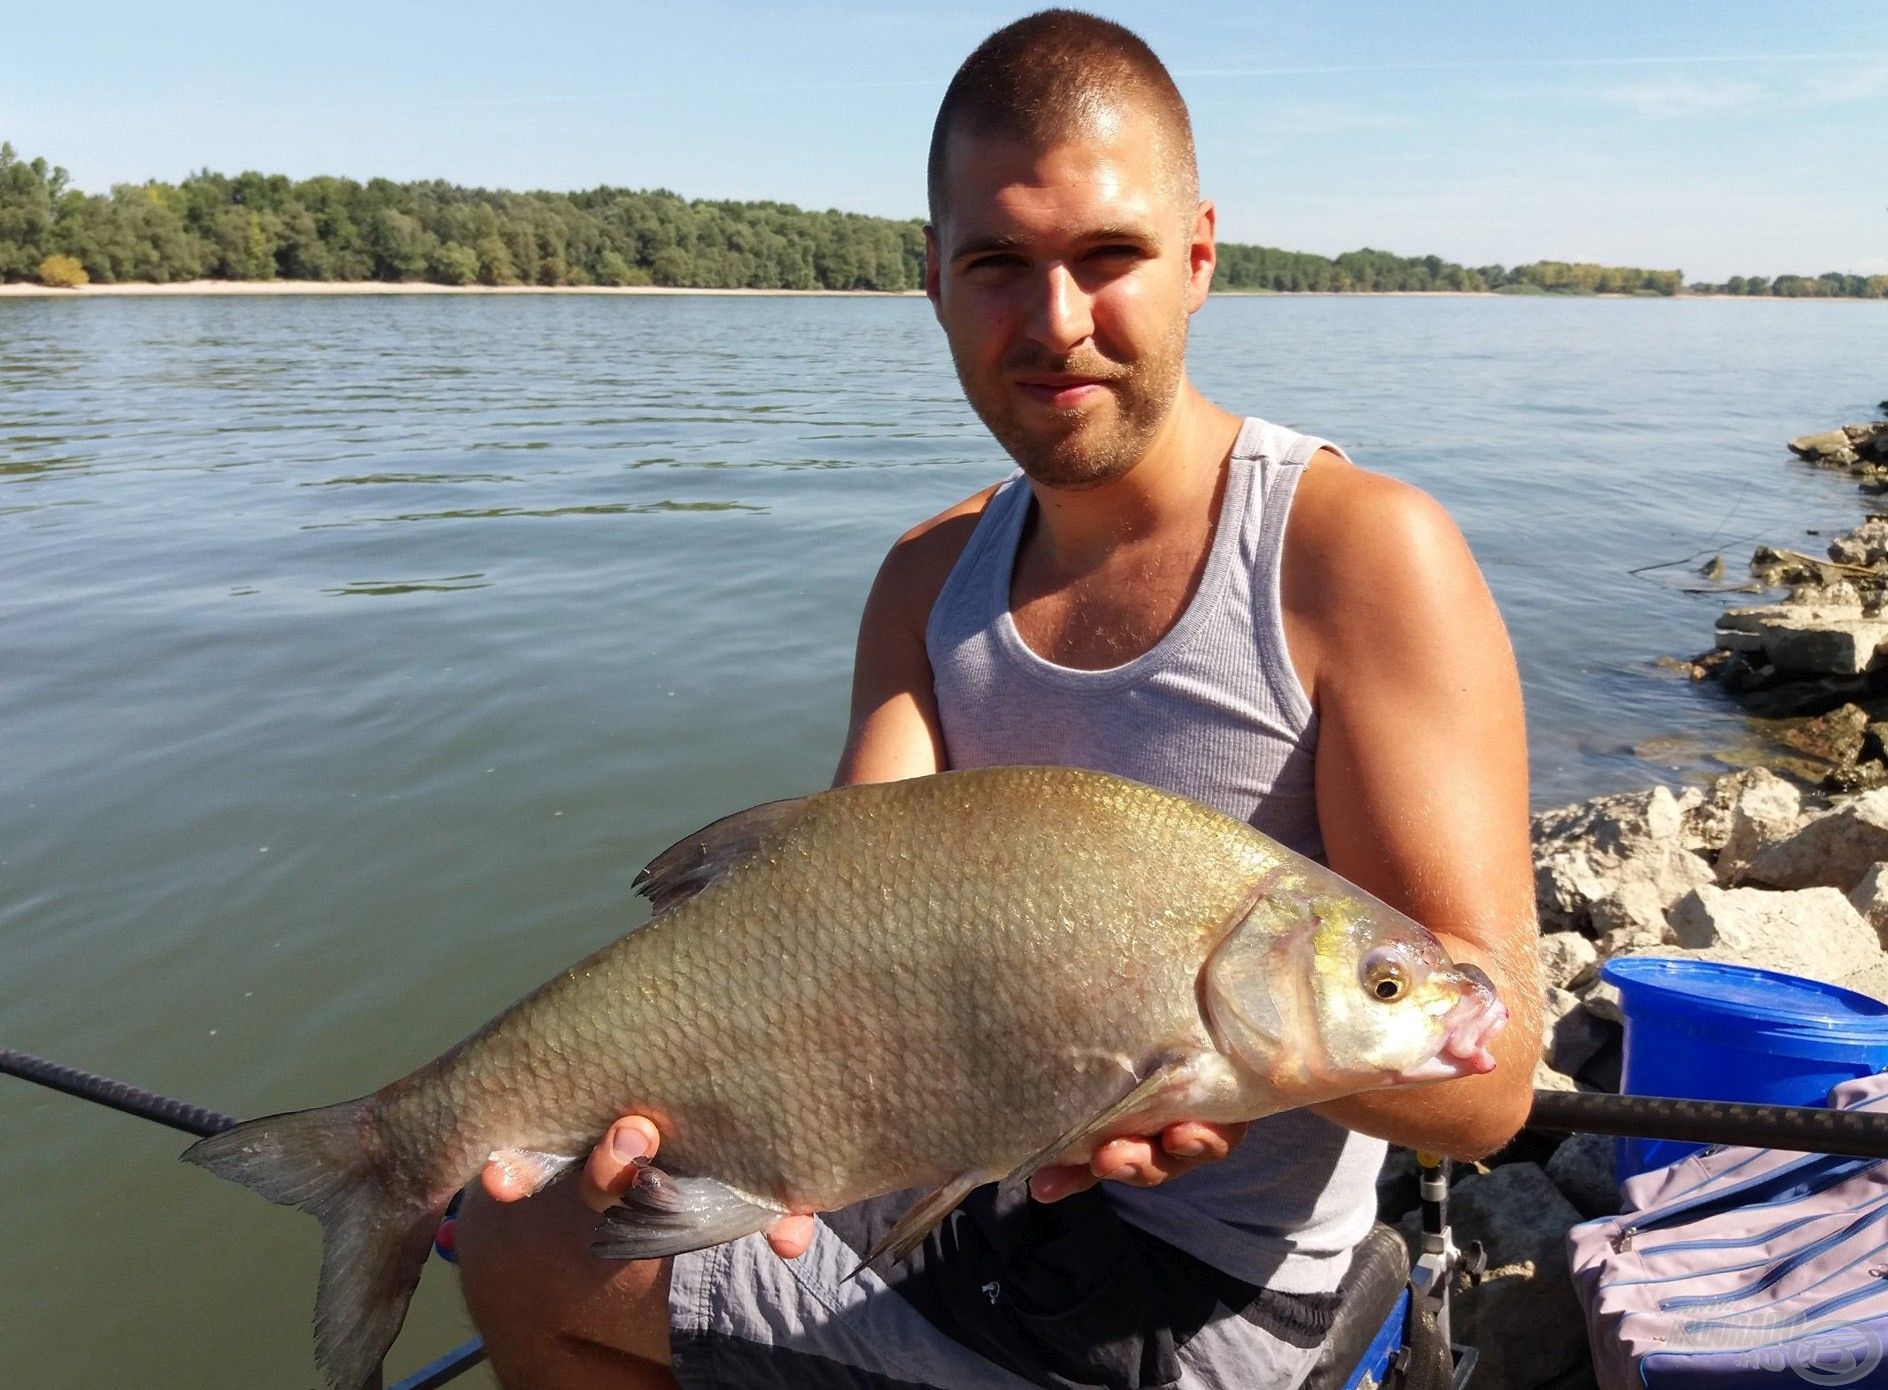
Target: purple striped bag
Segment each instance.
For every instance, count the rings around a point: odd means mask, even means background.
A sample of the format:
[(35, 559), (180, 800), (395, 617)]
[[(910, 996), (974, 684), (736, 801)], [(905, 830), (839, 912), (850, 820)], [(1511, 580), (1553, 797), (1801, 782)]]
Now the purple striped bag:
[[(1598, 1383), (1607, 1390), (1631, 1387), (1695, 1387), (1700, 1390), (1756, 1390), (1761, 1387), (1888, 1385), (1888, 1161), (1727, 1146), (1705, 1150), (1622, 1184), (1623, 1214), (1576, 1225), (1567, 1237), (1575, 1288), (1584, 1309)], [(1828, 1098), (1833, 1107), (1888, 1110), (1888, 1072), (1837, 1085)]]

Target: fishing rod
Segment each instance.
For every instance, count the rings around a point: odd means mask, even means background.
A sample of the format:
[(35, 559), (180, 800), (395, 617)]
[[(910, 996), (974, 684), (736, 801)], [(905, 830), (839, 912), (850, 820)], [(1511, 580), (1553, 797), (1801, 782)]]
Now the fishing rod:
[[(1525, 1126), (1546, 1132), (1587, 1133), (1709, 1144), (1729, 1144), (1868, 1157), (1888, 1157), (1888, 1114), (1801, 1106), (1537, 1090)], [(197, 1136), (219, 1133), (239, 1122), (233, 1116), (13, 1049), (0, 1047), (0, 1072)], [(436, 1390), (486, 1358), (482, 1342), (475, 1337), (397, 1384), (391, 1390)], [(1447, 1265), (1454, 1262), (1445, 1234), (1436, 1255)], [(1438, 1162), (1437, 1194), (1446, 1191), (1446, 1169)], [(1437, 1195), (1435, 1217), (1446, 1224), (1446, 1209)]]
[(1536, 1090), (1526, 1127), (1552, 1132), (1593, 1134), (1716, 1145), (1733, 1145), (1872, 1158), (1888, 1158), (1888, 1114), (1820, 1107), (1575, 1092)]
[[(0, 1072), (26, 1081), (200, 1137), (222, 1132), (240, 1123), (234, 1116), (17, 1050), (0, 1046)], [(398, 1382), (389, 1390), (435, 1390), (487, 1359), (482, 1340), (475, 1337)]]

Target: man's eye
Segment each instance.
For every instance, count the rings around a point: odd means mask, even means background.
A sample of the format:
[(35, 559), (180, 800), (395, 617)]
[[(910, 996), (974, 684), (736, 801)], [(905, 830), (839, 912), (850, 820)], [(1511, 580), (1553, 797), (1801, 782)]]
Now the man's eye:
[(968, 262), (965, 268), (969, 271), (1007, 270), (1021, 265), (1021, 258), (1010, 254), (991, 254), (977, 257)]
[(1115, 259), (1141, 259), (1144, 253), (1141, 247), (1130, 244), (1112, 244), (1097, 248), (1093, 254), (1102, 258)]

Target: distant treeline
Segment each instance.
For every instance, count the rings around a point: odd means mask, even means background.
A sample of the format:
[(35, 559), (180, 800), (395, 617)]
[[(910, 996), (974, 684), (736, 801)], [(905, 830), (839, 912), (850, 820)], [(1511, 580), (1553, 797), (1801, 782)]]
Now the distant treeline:
[[(923, 285), (922, 223), (833, 211), (813, 212), (782, 203), (684, 199), (670, 192), (604, 188), (572, 193), (492, 191), (433, 181), (401, 183), (320, 177), (295, 182), (281, 175), (196, 173), (177, 183), (120, 184), (101, 196), (73, 189), (66, 171), (0, 143), (0, 280), (60, 283), (193, 280), (429, 281), (449, 285), (576, 285), (900, 291)], [(1222, 242), (1216, 286), (1228, 290), (1311, 291), (1477, 291), (1676, 295), (1685, 291), (1888, 298), (1888, 276), (1736, 277), (1726, 286), (1686, 285), (1681, 272), (1553, 262), (1469, 268), (1431, 256), (1412, 258), (1369, 249), (1328, 256)]]

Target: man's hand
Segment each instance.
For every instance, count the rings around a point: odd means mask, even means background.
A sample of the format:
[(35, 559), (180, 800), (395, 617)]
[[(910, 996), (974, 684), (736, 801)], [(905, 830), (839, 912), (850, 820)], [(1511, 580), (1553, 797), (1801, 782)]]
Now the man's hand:
[[(577, 1190), (583, 1201), (599, 1213), (607, 1210), (635, 1181), (640, 1161), (653, 1159), (661, 1139), (653, 1122), (641, 1116), (627, 1116), (615, 1122), (592, 1152), (577, 1178)], [(782, 1258), (793, 1259), (806, 1252), (814, 1235), (814, 1217), (809, 1214), (794, 1214), (781, 1217), (765, 1234), (770, 1247)], [(530, 1195), (529, 1187), (519, 1176), (498, 1163), (487, 1163), (481, 1174), (482, 1188), (495, 1200), (508, 1203)]]
[(1224, 1125), (1185, 1120), (1169, 1126), (1157, 1136), (1132, 1136), (1111, 1140), (1096, 1149), (1088, 1165), (1060, 1165), (1041, 1169), (1028, 1181), (1031, 1194), (1037, 1201), (1053, 1202), (1085, 1190), (1106, 1179), (1152, 1188), (1204, 1164), (1224, 1159), (1243, 1137), (1247, 1127), (1244, 1123)]

